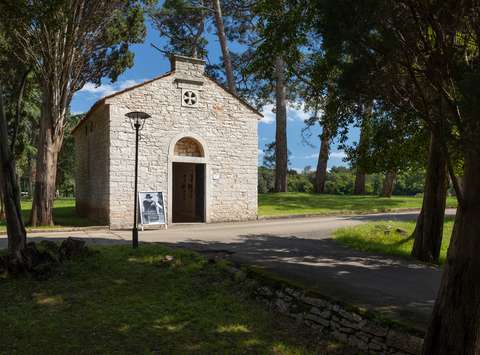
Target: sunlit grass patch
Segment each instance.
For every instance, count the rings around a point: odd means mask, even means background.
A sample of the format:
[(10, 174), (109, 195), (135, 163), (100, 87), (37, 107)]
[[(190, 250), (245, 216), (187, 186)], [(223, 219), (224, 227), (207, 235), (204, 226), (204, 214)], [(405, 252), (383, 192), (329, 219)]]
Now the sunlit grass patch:
[[(394, 221), (381, 221), (363, 224), (358, 226), (338, 229), (334, 234), (334, 238), (341, 243), (357, 250), (363, 251), (380, 253), (388, 255), (395, 255), (405, 257), (410, 257), (411, 252), (414, 240), (411, 236), (415, 228), (416, 221), (408, 221), (404, 222)], [(440, 255), (440, 262), (442, 265), (445, 261), (447, 251), (450, 241), (453, 225), (453, 219), (447, 218), (444, 225), (443, 237)]]
[[(378, 212), (385, 212), (406, 209), (420, 209), (422, 204), (422, 197), (404, 196), (393, 196), (390, 198), (385, 198), (374, 195), (336, 195), (305, 193), (293, 193), (271, 193), (259, 195), (259, 216), (266, 216), (298, 215), (307, 214), (330, 214), (353, 213)], [(448, 197), (447, 202), (447, 207), (456, 207), (456, 201), (455, 197)]]

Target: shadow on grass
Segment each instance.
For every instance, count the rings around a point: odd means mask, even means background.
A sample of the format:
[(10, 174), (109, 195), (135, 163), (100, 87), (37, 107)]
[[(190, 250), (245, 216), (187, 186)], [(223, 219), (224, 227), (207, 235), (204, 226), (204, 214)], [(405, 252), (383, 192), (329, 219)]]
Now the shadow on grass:
[[(53, 354), (76, 353), (109, 353), (216, 354), (259, 353), (264, 354), (337, 353), (339, 345), (326, 341), (312, 342), (313, 337), (307, 330), (293, 326), (291, 321), (268, 313), (263, 307), (250, 299), (215, 266), (206, 262), (196, 254), (182, 250), (169, 250), (162, 246), (150, 244), (133, 251), (129, 246), (100, 247), (97, 256), (67, 263), (52, 279), (40, 282), (25, 278), (0, 281), (0, 319), (2, 352), (11, 353), (46, 353)], [(173, 261), (166, 262), (166, 254), (174, 256)]]

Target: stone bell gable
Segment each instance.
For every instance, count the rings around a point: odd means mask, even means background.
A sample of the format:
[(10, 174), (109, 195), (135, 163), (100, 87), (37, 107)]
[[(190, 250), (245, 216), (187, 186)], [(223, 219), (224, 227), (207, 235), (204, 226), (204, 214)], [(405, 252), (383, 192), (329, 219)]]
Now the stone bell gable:
[(113, 228), (130, 226), (133, 220), (134, 142), (134, 132), (125, 114), (131, 111), (144, 111), (150, 115), (143, 128), (139, 147), (139, 191), (156, 191), (165, 193), (167, 222), (215, 222), (254, 219), (257, 214), (257, 123), (261, 115), (247, 103), (204, 74), (204, 60), (175, 56), (171, 60), (171, 71), (159, 77), (109, 96), (97, 102), (74, 130), (76, 146), (76, 195), (78, 212)]

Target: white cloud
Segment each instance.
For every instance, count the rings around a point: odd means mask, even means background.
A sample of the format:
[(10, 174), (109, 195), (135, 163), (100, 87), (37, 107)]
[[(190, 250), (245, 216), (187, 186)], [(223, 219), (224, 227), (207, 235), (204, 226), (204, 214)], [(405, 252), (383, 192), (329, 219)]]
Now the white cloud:
[(275, 122), (275, 115), (273, 112), (274, 105), (266, 105), (262, 110), (263, 118), (262, 116), (261, 122), (265, 124), (270, 124), (274, 122)]
[(145, 80), (137, 80), (129, 79), (127, 80), (119, 81), (112, 84), (102, 84), (99, 86), (97, 86), (93, 83), (86, 83), (83, 88), (78, 91), (101, 97), (107, 96), (119, 91), (123, 90), (127, 88), (139, 84)]
[(338, 151), (335, 151), (330, 153), (330, 158), (341, 159), (345, 158), (346, 157), (346, 153), (342, 150)]
[[(303, 122), (308, 119), (312, 116), (312, 112), (306, 111), (304, 103), (297, 105), (287, 105), (287, 120), (291, 122), (297, 121)], [(275, 122), (275, 114), (273, 111), (276, 106), (270, 104), (263, 107), (262, 113), (264, 116), (261, 121), (262, 123), (269, 124)]]

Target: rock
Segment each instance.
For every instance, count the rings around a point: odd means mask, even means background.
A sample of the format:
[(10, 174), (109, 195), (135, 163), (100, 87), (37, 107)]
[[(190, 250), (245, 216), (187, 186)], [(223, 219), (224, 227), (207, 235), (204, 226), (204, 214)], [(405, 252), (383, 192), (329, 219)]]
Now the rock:
[(69, 259), (75, 257), (79, 257), (84, 256), (88, 254), (88, 250), (85, 244), (85, 241), (69, 237), (63, 241), (59, 249), (59, 254), (61, 260)]
[(305, 303), (310, 305), (315, 306), (322, 308), (327, 308), (329, 307), (329, 303), (319, 298), (306, 297), (306, 296), (301, 300)]
[(353, 346), (361, 350), (367, 350), (368, 348), (368, 344), (355, 336), (350, 336), (348, 339), (348, 343)]
[(42, 251), (48, 253), (58, 264), (60, 261), (59, 246), (56, 242), (45, 240), (43, 240), (38, 243), (38, 248)]
[(335, 338), (343, 342), (347, 342), (348, 341), (348, 337), (347, 335), (340, 332), (336, 330), (332, 333), (332, 334), (334, 338)]
[(423, 341), (421, 338), (402, 333), (391, 329), (388, 333), (387, 338), (387, 345), (408, 353), (413, 354), (420, 354), (422, 349)]
[(395, 231), (398, 234), (403, 236), (407, 236), (409, 234), (408, 231), (404, 230), (406, 229), (400, 228), (396, 228)]
[(282, 313), (288, 313), (289, 305), (285, 301), (281, 299), (277, 299), (275, 303), (276, 306), (278, 310)]
[(324, 311), (317, 309), (319, 308), (313, 307), (310, 311), (311, 313), (316, 314), (325, 319), (329, 319), (331, 316), (331, 311), (327, 310), (322, 310)]
[(358, 314), (346, 311), (340, 308), (340, 309), (337, 310), (337, 313), (341, 315), (344, 318), (352, 322), (360, 322), (362, 321), (362, 317), (359, 315)]
[(259, 295), (269, 297), (273, 296), (273, 292), (267, 287), (265, 286), (258, 289), (258, 294), (261, 294)]
[(325, 327), (327, 327), (331, 324), (330, 323), (329, 321), (318, 316), (310, 313), (306, 315), (305, 316), (304, 318), (313, 322), (320, 324)]
[(383, 337), (387, 335), (387, 329), (384, 328), (373, 324), (371, 323), (367, 323), (362, 329), (362, 331), (379, 337)]

